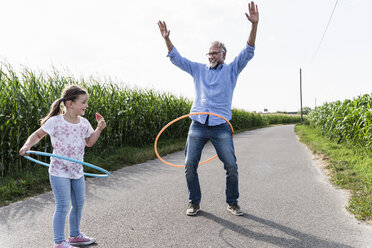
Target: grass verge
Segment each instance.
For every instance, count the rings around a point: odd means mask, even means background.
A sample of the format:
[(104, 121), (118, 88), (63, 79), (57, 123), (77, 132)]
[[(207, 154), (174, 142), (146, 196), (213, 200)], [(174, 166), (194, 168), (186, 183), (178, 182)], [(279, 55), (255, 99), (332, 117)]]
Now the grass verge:
[(301, 141), (308, 146), (308, 148), (312, 150), (314, 154), (319, 154), (326, 158), (327, 162), (326, 168), (329, 172), (330, 179), (333, 184), (341, 188), (346, 189), (351, 193), (348, 204), (346, 208), (351, 213), (358, 219), (372, 223), (372, 153), (363, 147), (359, 147), (343, 143), (340, 144), (322, 135), (320, 131), (308, 125), (296, 125), (295, 130)]

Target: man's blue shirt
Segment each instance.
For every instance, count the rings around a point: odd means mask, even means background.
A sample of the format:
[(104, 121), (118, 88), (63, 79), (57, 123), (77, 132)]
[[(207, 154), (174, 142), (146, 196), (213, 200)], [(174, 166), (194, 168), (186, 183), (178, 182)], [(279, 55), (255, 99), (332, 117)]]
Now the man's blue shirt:
[[(239, 74), (244, 68), (254, 55), (254, 47), (252, 47), (247, 44), (246, 46), (234, 60), (234, 61), (228, 64), (221, 64), (215, 69), (207, 65), (191, 61), (181, 56), (174, 46), (172, 50), (168, 55), (172, 63), (192, 76), (194, 81), (196, 95), (190, 113), (201, 112), (211, 112), (222, 116), (228, 120), (231, 120), (231, 108), (233, 93), (237, 80)], [(226, 122), (222, 119), (210, 114), (209, 119), (209, 125), (214, 126)], [(206, 122), (207, 115), (197, 115), (190, 118), (203, 124)]]

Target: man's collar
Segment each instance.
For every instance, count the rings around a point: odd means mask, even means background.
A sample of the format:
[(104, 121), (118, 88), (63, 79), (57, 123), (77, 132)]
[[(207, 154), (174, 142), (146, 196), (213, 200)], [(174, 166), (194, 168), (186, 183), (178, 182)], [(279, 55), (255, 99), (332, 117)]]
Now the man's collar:
[(213, 67), (211, 66), (208, 68), (211, 69), (217, 70), (220, 66), (221, 64), (221, 68), (223, 64), (217, 63), (217, 65)]

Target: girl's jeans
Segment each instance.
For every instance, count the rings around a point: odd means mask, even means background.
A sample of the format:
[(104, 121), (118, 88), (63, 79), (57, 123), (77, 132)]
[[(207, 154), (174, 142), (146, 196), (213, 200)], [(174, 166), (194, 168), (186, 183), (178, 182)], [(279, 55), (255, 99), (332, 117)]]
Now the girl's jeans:
[(202, 124), (196, 121), (192, 121), (189, 131), (185, 151), (186, 160), (185, 161), (185, 168), (186, 180), (188, 188), (189, 197), (189, 201), (199, 204), (201, 200), (201, 193), (197, 170), (203, 147), (209, 139), (215, 147), (219, 159), (223, 162), (226, 173), (226, 202), (229, 204), (238, 202), (239, 193), (238, 184), (238, 167), (237, 167), (231, 130), (227, 123), (215, 126), (208, 126), (208, 123)]
[(50, 175), (50, 181), (54, 195), (56, 204), (56, 209), (53, 217), (53, 221), (54, 241), (57, 244), (65, 240), (64, 229), (66, 216), (69, 209), (70, 203), (70, 198), (72, 205), (71, 210), (69, 215), (70, 233), (70, 237), (77, 237), (80, 233), (80, 224), (82, 212), (85, 196), (85, 180), (83, 175), (80, 179), (72, 179), (54, 176)]

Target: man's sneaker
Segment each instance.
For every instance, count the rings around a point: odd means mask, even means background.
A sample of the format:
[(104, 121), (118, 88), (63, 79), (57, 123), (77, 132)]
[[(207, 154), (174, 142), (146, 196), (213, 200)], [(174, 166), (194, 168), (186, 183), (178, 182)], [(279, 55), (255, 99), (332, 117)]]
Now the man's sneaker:
[(69, 243), (72, 245), (88, 245), (92, 244), (96, 242), (96, 239), (88, 237), (83, 233), (80, 233), (77, 237), (69, 238)]
[(186, 211), (186, 215), (190, 216), (194, 216), (195, 215), (199, 212), (200, 208), (199, 204), (192, 202), (190, 202)]
[(227, 208), (229, 211), (235, 215), (240, 216), (244, 214), (241, 209), (239, 205), (237, 204), (239, 203), (231, 203), (233, 204), (229, 204)]
[(75, 247), (70, 245), (69, 241), (65, 241), (67, 240), (63, 241), (60, 243), (54, 246), (56, 248), (75, 248)]

